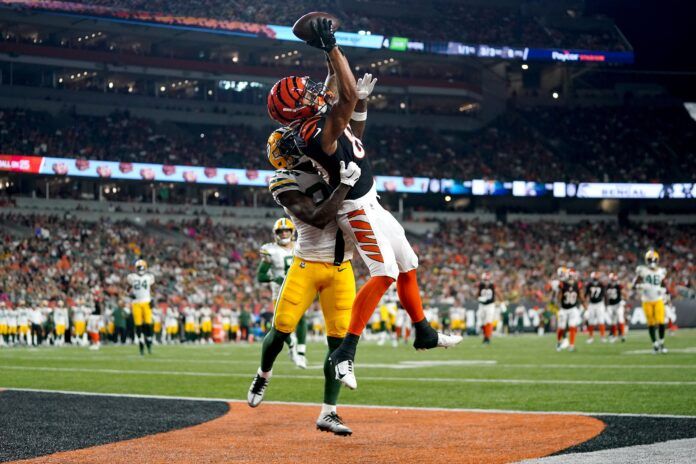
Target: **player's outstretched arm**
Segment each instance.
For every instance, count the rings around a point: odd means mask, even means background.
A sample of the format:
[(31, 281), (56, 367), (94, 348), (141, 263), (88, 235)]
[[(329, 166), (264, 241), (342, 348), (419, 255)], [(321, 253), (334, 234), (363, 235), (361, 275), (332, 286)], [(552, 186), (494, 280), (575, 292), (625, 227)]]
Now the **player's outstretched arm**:
[(335, 153), (337, 148), (337, 140), (349, 124), (352, 113), (358, 100), (355, 77), (353, 75), (348, 62), (342, 51), (337, 47), (331, 21), (325, 18), (312, 23), (312, 28), (314, 35), (314, 39), (308, 42), (308, 44), (325, 51), (332, 67), (334, 69), (337, 88), (337, 100), (327, 118), (321, 138), (322, 151), (330, 155)]
[(325, 201), (318, 206), (314, 204), (312, 198), (296, 190), (290, 190), (279, 194), (277, 199), (280, 204), (287, 209), (300, 220), (317, 228), (322, 229), (332, 221), (334, 220), (347, 194), (360, 177), (361, 171), (355, 162), (350, 162), (347, 167), (342, 160), (341, 163), (340, 176), (341, 182), (339, 185)]
[(373, 79), (371, 74), (366, 73), (362, 78), (358, 79), (356, 86), (358, 96), (358, 100), (351, 116), (350, 125), (354, 135), (358, 138), (362, 138), (366, 126), (367, 110), (367, 99), (374, 89), (377, 79)]

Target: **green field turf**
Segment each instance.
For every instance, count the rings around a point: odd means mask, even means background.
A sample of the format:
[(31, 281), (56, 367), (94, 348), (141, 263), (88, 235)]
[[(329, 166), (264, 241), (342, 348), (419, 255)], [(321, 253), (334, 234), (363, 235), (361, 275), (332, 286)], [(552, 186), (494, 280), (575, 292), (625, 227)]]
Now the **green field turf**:
[[(482, 346), (478, 337), (470, 337), (454, 349), (417, 352), (410, 346), (379, 346), (367, 341), (360, 345), (356, 366), (359, 389), (355, 391), (343, 390), (340, 401), (347, 404), (417, 406), (463, 408), (696, 415), (696, 330), (681, 329), (665, 343), (672, 351), (666, 355), (651, 355), (646, 350), (650, 347), (646, 331), (631, 331), (626, 343), (585, 345), (586, 336), (578, 336), (578, 351), (556, 353), (554, 336), (538, 337), (534, 335), (496, 337), (491, 346)], [(140, 357), (135, 346), (104, 346), (99, 352), (76, 347), (28, 349), (24, 348), (0, 349), (0, 388), (25, 388), (237, 399), (243, 399), (258, 365), (261, 346), (257, 343), (252, 345), (186, 345), (155, 346), (153, 356)], [(323, 375), (320, 366), (325, 348), (321, 343), (309, 344), (310, 369), (304, 371), (293, 367), (284, 351), (278, 359), (266, 400), (321, 403)]]

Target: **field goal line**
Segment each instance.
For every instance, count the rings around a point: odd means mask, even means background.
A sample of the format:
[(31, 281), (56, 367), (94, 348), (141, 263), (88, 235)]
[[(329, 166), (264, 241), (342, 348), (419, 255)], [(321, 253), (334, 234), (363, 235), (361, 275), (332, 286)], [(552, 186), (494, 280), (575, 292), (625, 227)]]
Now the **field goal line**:
[[(464, 408), (423, 407), (411, 406), (374, 405), (352, 404), (341, 404), (341, 408), (391, 409), (419, 411), (460, 412), (506, 414), (562, 415), (603, 416), (642, 417), (686, 419), (696, 419), (696, 416), (686, 415), (650, 414), (570, 411), (535, 411), (492, 409)], [(0, 386), (0, 391), (12, 391), (74, 395), (152, 399), (212, 402), (222, 402), (246, 405), (246, 401), (238, 399), (206, 397), (194, 397), (178, 396), (95, 392), (41, 389), (6, 387)], [(267, 404), (293, 406), (308, 406), (321, 407), (322, 403), (277, 401), (263, 401)]]

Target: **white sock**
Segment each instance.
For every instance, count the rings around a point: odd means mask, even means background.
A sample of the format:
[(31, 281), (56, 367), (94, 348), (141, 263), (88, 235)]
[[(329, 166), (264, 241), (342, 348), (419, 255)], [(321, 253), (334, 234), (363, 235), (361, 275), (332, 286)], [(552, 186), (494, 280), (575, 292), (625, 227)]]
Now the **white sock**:
[(259, 368), (257, 372), (257, 374), (266, 379), (270, 379), (272, 375), (272, 370), (267, 372), (263, 372), (259, 366)]
[(333, 412), (334, 414), (336, 411), (336, 405), (331, 405), (323, 403), (322, 406), (321, 415), (322, 417)]
[(304, 356), (306, 352), (306, 345), (304, 344), (298, 344), (297, 346), (297, 350), (298, 354), (300, 354)]

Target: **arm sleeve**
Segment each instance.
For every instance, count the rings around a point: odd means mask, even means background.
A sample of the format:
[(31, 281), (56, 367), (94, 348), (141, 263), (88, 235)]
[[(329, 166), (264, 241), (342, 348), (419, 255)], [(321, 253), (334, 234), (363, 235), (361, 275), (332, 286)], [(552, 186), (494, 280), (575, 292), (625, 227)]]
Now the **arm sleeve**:
[(257, 271), (257, 281), (262, 283), (271, 282), (272, 279), (271, 274), (271, 263), (263, 259), (259, 264)]

